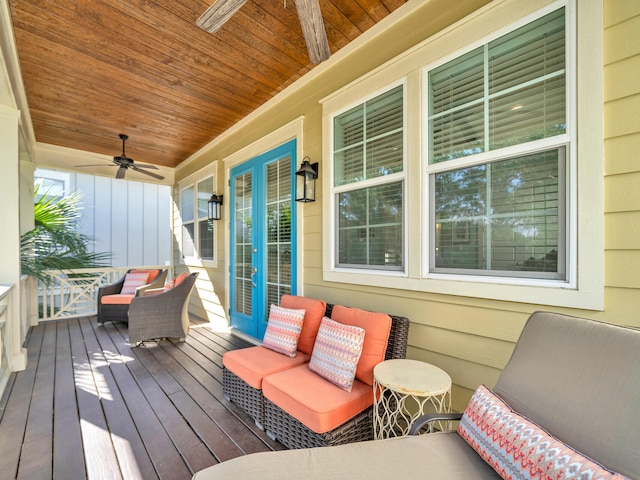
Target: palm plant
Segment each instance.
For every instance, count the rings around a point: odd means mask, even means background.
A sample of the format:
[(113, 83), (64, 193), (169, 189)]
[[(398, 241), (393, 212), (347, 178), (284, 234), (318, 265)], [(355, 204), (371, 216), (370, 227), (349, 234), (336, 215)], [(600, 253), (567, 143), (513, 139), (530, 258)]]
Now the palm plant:
[(38, 186), (34, 192), (34, 213), (35, 227), (21, 236), (21, 270), (23, 274), (31, 276), (45, 283), (49, 283), (50, 277), (46, 274), (46, 270), (70, 270), (82, 268), (91, 268), (107, 266), (111, 253), (97, 253), (89, 251), (88, 247), (92, 241), (91, 237), (78, 233), (77, 228), (77, 223), (81, 215), (81, 196), (78, 192), (60, 198), (47, 195), (38, 196)]

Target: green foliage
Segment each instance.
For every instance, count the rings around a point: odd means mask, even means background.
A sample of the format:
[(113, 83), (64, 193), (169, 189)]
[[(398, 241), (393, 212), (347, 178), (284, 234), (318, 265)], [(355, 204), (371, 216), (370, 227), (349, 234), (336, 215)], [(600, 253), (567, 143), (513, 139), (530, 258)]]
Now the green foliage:
[(31, 276), (45, 283), (49, 282), (49, 276), (44, 273), (45, 270), (70, 270), (82, 268), (92, 268), (108, 266), (111, 253), (96, 253), (89, 251), (88, 247), (93, 240), (87, 236), (77, 232), (77, 223), (81, 215), (81, 196), (77, 193), (60, 198), (44, 195), (39, 198), (37, 186), (34, 193), (35, 198), (34, 211), (35, 227), (21, 236), (21, 270), (23, 274)]

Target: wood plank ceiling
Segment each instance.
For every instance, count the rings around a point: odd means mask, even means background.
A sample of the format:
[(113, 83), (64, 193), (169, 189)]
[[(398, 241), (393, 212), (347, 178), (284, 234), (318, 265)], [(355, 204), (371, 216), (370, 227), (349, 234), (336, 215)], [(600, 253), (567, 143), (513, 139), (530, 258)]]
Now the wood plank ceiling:
[[(214, 35), (196, 27), (196, 20), (207, 8), (212, 0), (9, 0), (21, 69), (36, 138), (39, 142), (108, 155), (118, 155), (122, 147), (118, 133), (129, 134), (126, 153), (138, 162), (174, 167), (313, 68), (310, 62), (293, 0), (250, 0)], [(403, 4), (406, 0), (319, 0), (331, 51), (336, 52)]]

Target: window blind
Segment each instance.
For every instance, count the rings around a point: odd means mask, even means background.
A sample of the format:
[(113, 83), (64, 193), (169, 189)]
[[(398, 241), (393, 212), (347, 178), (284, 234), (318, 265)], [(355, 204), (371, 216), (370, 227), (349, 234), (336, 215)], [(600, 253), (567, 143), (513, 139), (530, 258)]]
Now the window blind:
[(472, 51), (429, 72), (429, 163), (436, 163), (557, 135), (566, 131), (565, 70), (565, 32), (564, 9), (560, 9)]
[(395, 269), (403, 265), (402, 247), (403, 243), (403, 182), (394, 182), (389, 184), (374, 187), (355, 190), (338, 194), (339, 216), (338, 220), (339, 240), (339, 261), (340, 265), (391, 267)]
[(562, 255), (560, 220), (565, 205), (564, 184), (561, 180), (564, 167), (564, 152), (562, 148), (498, 162), (435, 174), (436, 268), (454, 268), (472, 270), (549, 273), (554, 279), (563, 273), (562, 262), (557, 261)]
[(334, 185), (338, 186), (403, 171), (403, 86), (398, 86), (334, 118)]
[(266, 226), (267, 230), (266, 247), (266, 282), (265, 311), (269, 311), (270, 304), (279, 304), (280, 297), (291, 292), (291, 243), (292, 239), (291, 232), (291, 218), (292, 198), (291, 169), (292, 161), (290, 156), (284, 158), (266, 165)]

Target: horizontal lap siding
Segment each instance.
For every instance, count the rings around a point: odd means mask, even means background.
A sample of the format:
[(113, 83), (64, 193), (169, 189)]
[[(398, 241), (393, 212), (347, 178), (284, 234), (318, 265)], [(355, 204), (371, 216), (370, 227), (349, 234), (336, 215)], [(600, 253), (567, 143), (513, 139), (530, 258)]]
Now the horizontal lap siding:
[(640, 170), (637, 160), (637, 150), (640, 143), (640, 85), (637, 80), (640, 76), (640, 44), (637, 33), (640, 28), (640, 3), (632, 0), (604, 2), (604, 8), (605, 150), (605, 311), (597, 317), (609, 322), (640, 327), (639, 313), (640, 309), (640, 274)]
[[(605, 153), (604, 169), (605, 205), (605, 309), (601, 312), (526, 304), (330, 282), (323, 281), (323, 256), (329, 253), (323, 249), (323, 216), (331, 214), (322, 206), (328, 204), (327, 198), (301, 207), (304, 250), (302, 258), (304, 294), (334, 303), (403, 315), (411, 319), (408, 356), (435, 364), (446, 370), (453, 379), (453, 408), (462, 411), (477, 386), (483, 382), (492, 387), (509, 358), (526, 319), (535, 310), (547, 309), (620, 324), (640, 326), (639, 312), (640, 264), (640, 171), (637, 162), (637, 146), (640, 140), (640, 49), (640, 3), (633, 0), (604, 2)], [(373, 52), (367, 44), (350, 68), (335, 69), (326, 85), (313, 84), (317, 96), (295, 92), (281, 102), (272, 114), (259, 117), (221, 143), (215, 159), (223, 159), (299, 116), (304, 115), (304, 153), (315, 161), (323, 159), (321, 140), (321, 116), (317, 101), (376, 68), (365, 57)], [(455, 13), (449, 9), (434, 26), (424, 27), (417, 24), (411, 30), (413, 37), (375, 43), (381, 63), (435, 33), (452, 21)], [(224, 264), (216, 270), (206, 270), (214, 279), (217, 296), (224, 303)], [(200, 158), (185, 167), (182, 177), (214, 159)], [(321, 163), (317, 191), (322, 192), (322, 182), (330, 181), (329, 168)], [(470, 13), (486, 2), (455, 4), (458, 9), (468, 8)], [(220, 175), (217, 188), (224, 189), (224, 178)], [(217, 252), (223, 259), (225, 253), (222, 242)], [(214, 304), (205, 308), (221, 308)]]
[[(640, 327), (640, 267), (640, 169), (637, 162), (637, 146), (640, 140), (640, 47), (637, 33), (640, 29), (640, 3), (632, 0), (604, 2), (604, 13), (605, 143), (604, 184), (605, 192), (605, 308), (603, 312), (572, 309), (548, 308), (570, 314), (585, 316), (612, 323)], [(305, 258), (309, 259), (311, 268), (306, 271), (306, 279), (317, 279), (317, 285), (307, 285), (306, 291), (349, 304), (408, 316), (412, 321), (410, 332), (408, 356), (435, 364), (446, 370), (453, 378), (453, 407), (458, 410), (463, 409), (474, 389), (482, 382), (492, 387), (509, 358), (524, 323), (530, 312), (546, 308), (541, 306), (433, 295), (416, 292), (379, 290), (372, 294), (356, 286), (341, 286), (339, 292), (322, 283), (322, 265), (316, 260), (318, 252), (307, 250)], [(314, 233), (309, 233), (307, 237), (314, 246)], [(317, 231), (315, 224), (307, 230)]]

